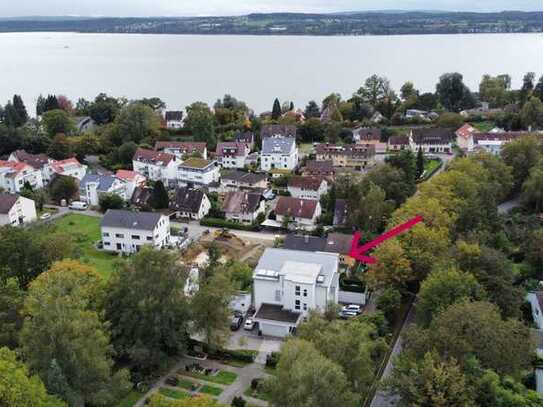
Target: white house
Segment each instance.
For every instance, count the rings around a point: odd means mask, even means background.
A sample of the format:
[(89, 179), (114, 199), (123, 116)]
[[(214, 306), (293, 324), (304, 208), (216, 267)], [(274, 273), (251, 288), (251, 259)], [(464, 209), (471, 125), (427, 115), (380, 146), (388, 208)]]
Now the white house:
[(87, 170), (87, 166), (82, 164), (74, 157), (68, 159), (57, 161), (53, 160), (48, 164), (49, 170), (49, 175), (46, 180), (50, 180), (55, 174), (59, 175), (68, 176), (78, 179), (80, 181), (86, 174)]
[(416, 152), (421, 149), (423, 153), (452, 153), (452, 142), (455, 138), (455, 136), (451, 129), (443, 128), (418, 128), (410, 130), (409, 140), (409, 144), (411, 151)]
[(533, 320), (539, 330), (543, 330), (543, 291), (538, 291), (536, 292), (529, 292), (527, 295), (526, 300), (530, 303), (532, 311)]
[(36, 220), (38, 218), (34, 201), (21, 196), (4, 193), (0, 193), (0, 225), (7, 225), (16, 226), (28, 223)]
[(183, 127), (183, 112), (181, 111), (165, 111), (165, 116), (166, 128), (171, 129), (179, 129)]
[(260, 167), (264, 171), (270, 171), (274, 169), (294, 170), (298, 164), (298, 150), (295, 138), (291, 137), (267, 137), (262, 140), (262, 146)]
[(466, 123), (455, 132), (456, 138), (456, 143), (459, 148), (464, 151), (469, 152), (473, 151), (474, 145), (474, 135), (478, 132), (476, 128), (467, 123)]
[(248, 224), (255, 222), (259, 214), (265, 214), (265, 203), (260, 193), (240, 191), (236, 191), (232, 192), (227, 192), (223, 202), (222, 208), (225, 214), (225, 218), (230, 221)]
[(177, 217), (199, 220), (206, 216), (209, 212), (211, 208), (211, 204), (209, 199), (203, 191), (189, 188), (187, 187), (181, 187), (176, 189), (175, 198), (171, 201), (169, 206), (171, 210), (175, 211)]
[(178, 184), (185, 186), (191, 185), (198, 186), (206, 186), (212, 183), (220, 182), (220, 167), (216, 161), (210, 161), (200, 158), (190, 158), (178, 166), (177, 173), (177, 177)]
[(275, 207), (276, 221), (281, 225), (287, 217), (296, 227), (311, 229), (314, 228), (318, 219), (321, 215), (322, 209), (319, 201), (311, 199), (299, 199), (299, 198), (280, 196)]
[(472, 151), (475, 152), (484, 151), (490, 154), (496, 155), (500, 154), (503, 146), (521, 137), (528, 135), (530, 133), (524, 132), (491, 132), (487, 133), (478, 133), (473, 136), (474, 140), (474, 145)]
[(6, 161), (0, 160), (0, 186), (3, 190), (13, 194), (21, 192), (26, 182), (34, 189), (39, 189), (43, 187), (43, 183), (42, 172), (25, 163), (12, 161)]
[(171, 154), (182, 160), (187, 157), (194, 156), (198, 156), (202, 158), (207, 159), (207, 148), (206, 143), (202, 142), (187, 142), (165, 141), (157, 141), (154, 147), (155, 151), (160, 151), (166, 153)]
[(245, 164), (250, 151), (249, 147), (245, 143), (231, 142), (218, 143), (216, 152), (218, 161), (223, 168), (243, 168)]
[(50, 177), (51, 170), (49, 164), (55, 160), (50, 159), (47, 155), (43, 154), (32, 154), (28, 153), (24, 150), (16, 150), (9, 155), (8, 161), (13, 162), (25, 163), (35, 169), (41, 171), (42, 175), (43, 184), (46, 184)]
[(324, 178), (307, 176), (295, 176), (290, 178), (288, 184), (288, 192), (295, 198), (319, 200), (328, 191), (328, 183)]
[(255, 322), (258, 322), (260, 331), (263, 335), (279, 337), (285, 337), (295, 332), (298, 325), (308, 314), (312, 310), (324, 312), (328, 304), (338, 302), (339, 280), (339, 258), (337, 254), (329, 253), (318, 253), (267, 248), (260, 259), (253, 275), (254, 302), (257, 311), (254, 317)]
[(175, 185), (176, 181), (176, 173), (179, 162), (175, 155), (139, 148), (138, 148), (133, 158), (133, 170), (137, 173), (153, 181), (162, 181), (166, 186)]
[(168, 217), (159, 213), (143, 212), (135, 212), (124, 210), (115, 210), (109, 209), (101, 220), (101, 233), (103, 245), (103, 249), (107, 251), (128, 254), (134, 253), (140, 250), (142, 246), (149, 245), (155, 248), (160, 248), (167, 247), (170, 242), (170, 222)]
[(80, 200), (92, 206), (98, 206), (100, 197), (103, 194), (108, 193), (117, 195), (125, 201), (132, 196), (127, 194), (127, 184), (119, 178), (109, 175), (87, 174), (80, 182), (79, 186), (80, 194)]
[(142, 175), (134, 171), (120, 169), (116, 172), (115, 177), (125, 182), (126, 194), (127, 198), (132, 197), (135, 189), (139, 187), (144, 187), (146, 182), (146, 178)]

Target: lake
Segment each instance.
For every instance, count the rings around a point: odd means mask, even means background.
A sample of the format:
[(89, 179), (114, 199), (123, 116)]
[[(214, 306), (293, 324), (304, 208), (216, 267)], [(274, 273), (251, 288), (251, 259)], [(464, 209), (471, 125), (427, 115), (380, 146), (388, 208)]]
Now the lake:
[(396, 90), (409, 79), (421, 90), (433, 90), (440, 74), (453, 71), (461, 72), (471, 89), (476, 89), (483, 74), (509, 73), (512, 77), (514, 86), (519, 86), (525, 72), (530, 71), (543, 75), (543, 34), (495, 34), (338, 37), (224, 36), (133, 35), (129, 34), (27, 33), (2, 33), (0, 37), (0, 101), (5, 102), (15, 93), (21, 94), (32, 114), (38, 95), (50, 93), (63, 94), (75, 100), (79, 97), (92, 98), (101, 92), (131, 98), (158, 96), (165, 101), (170, 109), (180, 109), (197, 100), (212, 103), (227, 92), (244, 101), (257, 112), (271, 110), (274, 98), (293, 101), (302, 108), (310, 99), (321, 100), (333, 91), (349, 97), (369, 75), (376, 73), (388, 77)]

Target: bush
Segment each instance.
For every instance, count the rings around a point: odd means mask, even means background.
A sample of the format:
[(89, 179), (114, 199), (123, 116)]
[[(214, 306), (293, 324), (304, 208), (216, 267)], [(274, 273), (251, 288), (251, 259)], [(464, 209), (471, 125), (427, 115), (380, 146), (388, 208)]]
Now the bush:
[(278, 362), (279, 362), (280, 357), (280, 353), (278, 352), (272, 352), (272, 353), (267, 355), (266, 360), (266, 366), (270, 368), (274, 368), (276, 367)]
[(401, 300), (402, 298), (400, 293), (398, 290), (391, 288), (387, 288), (380, 296), (377, 301), (377, 308), (383, 312), (388, 322), (393, 322), (395, 315), (401, 304)]
[(253, 391), (257, 390), (261, 380), (257, 378), (255, 378), (251, 380), (251, 388)]
[(244, 407), (246, 406), (246, 402), (241, 396), (237, 396), (233, 398), (231, 405), (233, 407)]
[(339, 279), (340, 287), (341, 290), (350, 292), (365, 293), (366, 289), (365, 285), (363, 282), (356, 280), (351, 280), (346, 278), (344, 274), (341, 274)]
[(224, 228), (241, 230), (248, 231), (258, 231), (259, 227), (255, 225), (248, 225), (237, 223), (223, 219), (206, 217), (200, 221), (200, 225), (204, 226)]

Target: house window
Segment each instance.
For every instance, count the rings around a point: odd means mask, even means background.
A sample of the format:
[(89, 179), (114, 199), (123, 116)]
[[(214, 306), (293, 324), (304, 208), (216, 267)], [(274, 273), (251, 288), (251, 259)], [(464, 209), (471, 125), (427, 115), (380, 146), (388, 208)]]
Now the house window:
[(107, 232), (105, 232), (101, 235), (104, 237), (108, 237), (111, 235)]
[(300, 292), (301, 290), (300, 286), (295, 286), (295, 294), (296, 296), (300, 296)]
[(275, 301), (280, 302), (281, 300), (281, 290), (276, 290), (275, 293)]
[(115, 237), (118, 238), (124, 238), (124, 234), (115, 234)]
[(300, 310), (300, 300), (295, 300), (295, 308), (296, 310)]
[(153, 239), (153, 237), (151, 236), (147, 236), (146, 240), (148, 241), (152, 241)]
[(307, 289), (304, 289), (303, 292), (303, 296), (306, 297), (307, 297), (308, 294)]
[(110, 242), (104, 242), (104, 246), (110, 246)]
[(133, 240), (140, 240), (140, 236), (138, 235), (133, 235), (131, 236)]
[(308, 307), (306, 303), (304, 303), (303, 306), (303, 310), (306, 311), (308, 310)]

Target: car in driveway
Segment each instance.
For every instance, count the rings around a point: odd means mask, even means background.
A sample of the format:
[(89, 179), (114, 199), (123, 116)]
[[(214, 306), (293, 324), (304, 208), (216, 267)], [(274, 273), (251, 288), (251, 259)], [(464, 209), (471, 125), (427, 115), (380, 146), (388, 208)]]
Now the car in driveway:
[(231, 320), (230, 328), (232, 331), (236, 331), (240, 329), (240, 328), (243, 323), (243, 317), (239, 315), (234, 315)]
[(355, 313), (357, 312), (347, 311), (341, 310), (338, 314), (341, 319), (348, 319), (356, 317), (360, 314)]
[(354, 313), (357, 315), (361, 314), (361, 307), (360, 305), (350, 304), (345, 306), (343, 306), (341, 311), (343, 312), (347, 312)]
[(51, 218), (51, 213), (47, 212), (43, 214), (40, 217), (41, 220), (46, 220), (50, 218)]
[(251, 331), (254, 329), (255, 325), (255, 323), (253, 319), (251, 318), (247, 318), (244, 325), (244, 330)]

